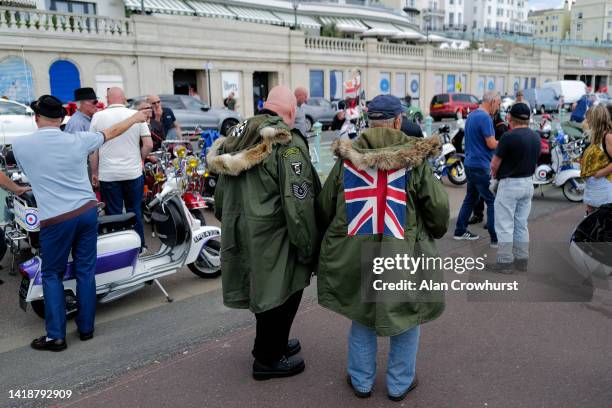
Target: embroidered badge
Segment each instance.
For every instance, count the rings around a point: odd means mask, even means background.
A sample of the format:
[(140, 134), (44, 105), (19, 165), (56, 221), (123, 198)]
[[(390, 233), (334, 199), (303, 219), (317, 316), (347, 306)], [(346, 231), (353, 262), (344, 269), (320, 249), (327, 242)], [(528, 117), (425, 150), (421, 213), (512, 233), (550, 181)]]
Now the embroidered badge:
[(302, 163), (300, 162), (292, 162), (291, 165), (293, 171), (295, 175), (299, 176), (301, 175), (302, 167)]
[(298, 153), (300, 152), (299, 148), (295, 147), (290, 147), (283, 153), (283, 157), (286, 158), (292, 155), (300, 154)]
[(293, 194), (297, 199), (302, 200), (306, 198), (308, 194), (309, 190), (309, 186), (307, 182), (303, 182), (301, 185), (296, 183), (292, 183), (292, 190)]
[(238, 125), (234, 126), (231, 136), (238, 138), (241, 137), (245, 130), (247, 125), (247, 121), (246, 120), (244, 121)]

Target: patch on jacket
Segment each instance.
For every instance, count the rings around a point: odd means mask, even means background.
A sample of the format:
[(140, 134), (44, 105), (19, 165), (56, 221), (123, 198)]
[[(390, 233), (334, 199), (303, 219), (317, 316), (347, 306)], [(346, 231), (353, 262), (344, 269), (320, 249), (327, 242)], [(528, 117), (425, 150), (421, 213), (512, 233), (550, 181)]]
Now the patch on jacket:
[(292, 190), (293, 195), (298, 199), (301, 200), (305, 199), (308, 195), (309, 190), (309, 186), (307, 182), (305, 181), (301, 184), (293, 183), (291, 184)]
[(374, 235), (381, 234), (398, 239), (404, 239), (404, 229), (407, 207), (406, 187), (410, 171), (404, 168), (391, 170), (383, 170), (372, 168), (361, 170), (357, 168), (350, 161), (344, 160), (343, 185), (345, 198), (348, 229), (347, 234), (351, 236), (360, 235)]
[(247, 122), (246, 120), (234, 127), (233, 131), (231, 136), (238, 138), (242, 136), (247, 126)]
[(300, 176), (302, 171), (302, 163), (300, 162), (292, 162), (291, 165), (291, 167), (295, 175)]
[(283, 157), (286, 158), (292, 155), (295, 155), (300, 153), (300, 151), (298, 147), (290, 147), (283, 153)]

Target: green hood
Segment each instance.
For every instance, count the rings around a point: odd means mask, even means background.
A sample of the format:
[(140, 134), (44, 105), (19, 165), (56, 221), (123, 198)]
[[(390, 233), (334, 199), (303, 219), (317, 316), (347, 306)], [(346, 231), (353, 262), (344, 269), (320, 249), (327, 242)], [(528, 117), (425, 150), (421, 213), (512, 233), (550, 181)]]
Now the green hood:
[(337, 156), (350, 161), (359, 169), (376, 168), (383, 170), (389, 170), (403, 168), (413, 168), (419, 166), (424, 160), (440, 155), (441, 143), (439, 137), (433, 137), (425, 139), (410, 137), (398, 130), (387, 128), (373, 128), (367, 130), (354, 142), (344, 139), (338, 139), (332, 144), (332, 149)]
[(262, 162), (271, 154), (274, 145), (288, 145), (292, 139), (290, 130), (280, 117), (264, 114), (255, 116), (232, 128), (231, 136), (218, 138), (211, 147), (207, 156), (207, 163), (211, 171), (215, 173), (236, 176)]

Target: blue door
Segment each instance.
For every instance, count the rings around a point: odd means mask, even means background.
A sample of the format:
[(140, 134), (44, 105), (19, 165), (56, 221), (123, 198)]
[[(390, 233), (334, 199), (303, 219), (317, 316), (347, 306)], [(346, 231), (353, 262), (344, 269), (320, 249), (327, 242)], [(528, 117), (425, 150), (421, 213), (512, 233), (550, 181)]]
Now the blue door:
[(49, 71), (51, 94), (59, 99), (64, 103), (66, 103), (74, 100), (74, 90), (81, 87), (80, 82), (80, 75), (76, 66), (69, 61), (63, 60), (58, 60), (51, 65)]

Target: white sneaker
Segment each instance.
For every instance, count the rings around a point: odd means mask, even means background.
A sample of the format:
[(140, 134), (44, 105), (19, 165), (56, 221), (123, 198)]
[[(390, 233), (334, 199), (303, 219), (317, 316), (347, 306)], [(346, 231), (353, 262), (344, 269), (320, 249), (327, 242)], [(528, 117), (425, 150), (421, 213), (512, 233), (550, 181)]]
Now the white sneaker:
[(466, 231), (464, 234), (460, 235), (455, 235), (452, 237), (456, 240), (475, 240), (479, 239), (479, 236), (476, 234), (469, 232), (471, 231)]

